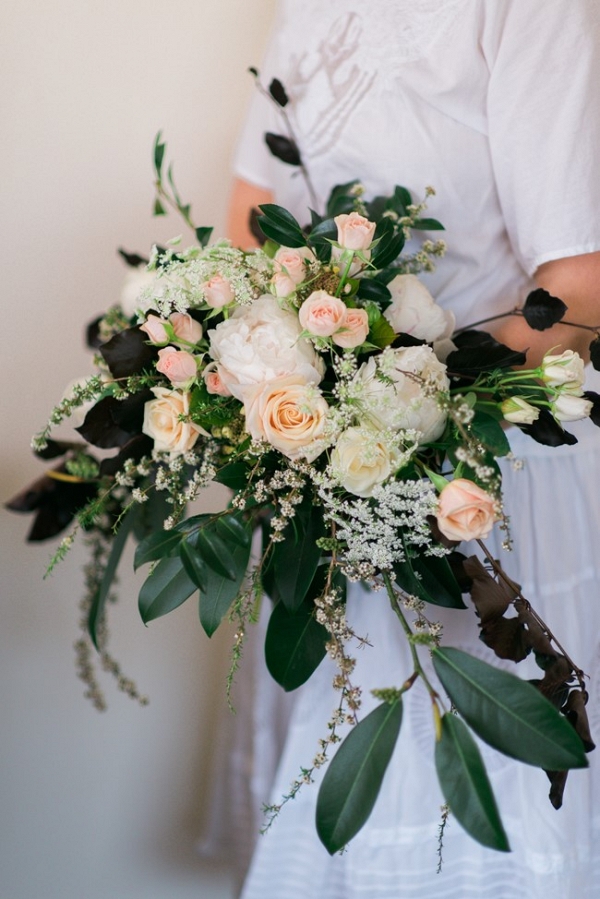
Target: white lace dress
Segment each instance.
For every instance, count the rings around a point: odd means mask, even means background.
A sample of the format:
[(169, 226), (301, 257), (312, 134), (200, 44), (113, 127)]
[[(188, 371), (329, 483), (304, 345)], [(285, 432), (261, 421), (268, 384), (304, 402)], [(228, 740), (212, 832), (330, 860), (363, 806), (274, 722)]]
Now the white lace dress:
[[(596, 161), (600, 138), (600, 12), (594, 0), (376, 0), (369, 4), (340, 0), (289, 0), (281, 6), (262, 81), (279, 76), (291, 97), (289, 110), (303, 155), (321, 198), (334, 184), (361, 177), (369, 195), (388, 192), (399, 182), (420, 198), (427, 184), (436, 188), (429, 213), (445, 222), (449, 253), (428, 281), (431, 291), (464, 324), (513, 306), (531, 290), (531, 276), (543, 261), (600, 250), (600, 175)], [(548, 801), (545, 773), (509, 760), (487, 748), (484, 752), (513, 851), (508, 856), (480, 847), (451, 819), (445, 835), (443, 873), (436, 874), (437, 832), (442, 801), (433, 766), (433, 734), (429, 708), (417, 684), (407, 695), (402, 730), (372, 818), (343, 854), (330, 858), (316, 836), (314, 823), (317, 786), (305, 786), (258, 843), (242, 899), (489, 899), (593, 899), (600, 881), (600, 785), (597, 753), (590, 756), (591, 769), (570, 773), (563, 809), (556, 812)], [(588, 422), (576, 428), (579, 445), (549, 450), (512, 432), (514, 451), (526, 462), (523, 471), (505, 470), (505, 495), (517, 548), (504, 563), (580, 665), (591, 674), (589, 715), (597, 736), (600, 732), (600, 433)], [(364, 713), (372, 706), (371, 687), (400, 685), (411, 671), (408, 651), (383, 595), (352, 589), (347, 612), (353, 628), (373, 645), (359, 652), (355, 680), (364, 687)], [(298, 691), (283, 754), (269, 799), (276, 802), (304, 766), (309, 766), (336, 700), (330, 686), (333, 670), (326, 659), (309, 683)], [(239, 177), (274, 191), (277, 199), (303, 219), (308, 200), (302, 179), (264, 150), (262, 133), (283, 128), (265, 98), (255, 97), (234, 166)], [(487, 658), (472, 612), (435, 612), (445, 625), (445, 642)], [(516, 671), (523, 677), (536, 672), (522, 664)], [(255, 697), (258, 708), (263, 701), (260, 686)]]

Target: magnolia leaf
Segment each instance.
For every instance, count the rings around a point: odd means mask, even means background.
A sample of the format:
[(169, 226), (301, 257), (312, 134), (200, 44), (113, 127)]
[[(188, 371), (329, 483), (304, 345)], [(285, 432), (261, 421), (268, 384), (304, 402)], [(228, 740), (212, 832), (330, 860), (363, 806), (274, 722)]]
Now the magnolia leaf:
[(462, 598), (461, 590), (446, 559), (442, 557), (417, 556), (412, 559), (407, 552), (404, 561), (395, 563), (393, 570), (399, 587), (404, 591), (434, 605), (450, 608), (462, 609), (466, 608)]
[(420, 230), (425, 230), (429, 231), (434, 230), (445, 230), (444, 226), (437, 220), (433, 218), (421, 218), (414, 221), (412, 228)]
[(283, 162), (293, 166), (299, 166), (302, 164), (299, 150), (295, 142), (291, 139), (285, 136), (267, 132), (265, 135), (265, 141), (271, 153)]
[(452, 714), (445, 714), (442, 718), (441, 739), (436, 743), (435, 754), (436, 769), (443, 795), (453, 815), (469, 835), (482, 845), (501, 851), (510, 851), (508, 840), (502, 824), (493, 793), (480, 752), (464, 723)]
[(351, 208), (353, 208), (356, 201), (356, 195), (355, 191), (356, 187), (360, 185), (360, 181), (354, 180), (333, 187), (328, 198), (326, 206), (326, 216), (329, 220), (345, 210), (347, 200), (351, 199), (353, 204)]
[(237, 579), (237, 569), (233, 561), (231, 551), (227, 545), (215, 532), (207, 526), (199, 530), (196, 537), (196, 545), (199, 553), (210, 568), (216, 573), (233, 581)]
[[(207, 569), (206, 582), (206, 588), (201, 591), (199, 605), (199, 614), (202, 627), (209, 637), (214, 633), (227, 613), (233, 601), (241, 590), (250, 558), (251, 542), (249, 538), (245, 546), (239, 543), (232, 545), (230, 558), (235, 570), (235, 576), (233, 580), (220, 575), (212, 569)], [(248, 537), (250, 533), (248, 529)]]
[(278, 105), (283, 108), (288, 104), (289, 98), (282, 83), (278, 78), (274, 78), (269, 85), (269, 92)]
[(141, 617), (145, 624), (172, 611), (183, 603), (197, 590), (197, 586), (192, 582), (187, 574), (179, 557), (163, 558), (155, 567), (142, 586), (139, 596), (138, 604)]
[(583, 767), (587, 764), (581, 740), (566, 720), (533, 686), (466, 653), (451, 647), (433, 649), (432, 658), (436, 672), (447, 693), (461, 715), (480, 738), (503, 753), (526, 763), (551, 770), (558, 770)]
[(132, 529), (140, 507), (134, 507), (123, 518), (117, 532), (113, 538), (110, 553), (107, 560), (99, 587), (95, 592), (89, 611), (87, 625), (90, 637), (95, 647), (99, 649), (97, 639), (97, 629), (104, 616), (104, 609), (127, 538)]
[(370, 815), (376, 800), (399, 733), (402, 719), (402, 702), (400, 697), (391, 704), (383, 703), (377, 707), (355, 726), (339, 747), (327, 769), (317, 797), (316, 822), (318, 836), (329, 853), (333, 854), (343, 848), (360, 830)]
[(296, 508), (296, 514), (284, 531), (284, 540), (274, 544), (270, 561), (270, 566), (277, 595), (288, 609), (292, 612), (298, 608), (306, 596), (315, 575), (321, 555), (321, 550), (315, 542), (326, 534), (326, 527), (323, 521), (322, 509), (313, 505), (311, 495), (307, 494), (301, 503)]
[(314, 615), (315, 607), (313, 602), (305, 600), (292, 614), (281, 601), (276, 604), (270, 616), (265, 643), (265, 656), (267, 667), (274, 680), (281, 685), (286, 692), (292, 691), (307, 681), (319, 665), (326, 654), (326, 645), (329, 639), (329, 633), (325, 627), (318, 623)]
[(145, 257), (143, 257), (136, 253), (130, 253), (122, 248), (118, 248), (118, 252), (121, 257), (129, 267), (138, 268), (143, 265), (147, 265), (149, 260)]
[(465, 344), (449, 354), (446, 360), (447, 369), (451, 375), (467, 375), (472, 376), (483, 372), (523, 365), (526, 360), (526, 354), (511, 349), (493, 340), (483, 342), (477, 346), (472, 346)]
[(213, 227), (195, 227), (195, 232), (196, 238), (202, 247), (206, 247), (209, 241), (213, 231)]
[(484, 446), (487, 449), (496, 457), (501, 457), (507, 455), (510, 451), (510, 444), (501, 423), (491, 416), (481, 411), (477, 411), (470, 425), (471, 430)]
[(179, 554), (185, 570), (191, 581), (202, 591), (207, 589), (208, 577), (208, 568), (205, 562), (197, 550), (197, 534), (193, 534), (187, 540), (182, 540), (179, 546)]
[(370, 278), (363, 277), (359, 279), (357, 294), (361, 299), (372, 300), (378, 303), (382, 303), (391, 300), (391, 293), (388, 287), (380, 281)]
[(543, 288), (538, 288), (529, 293), (522, 308), (522, 314), (530, 328), (541, 331), (548, 329), (561, 320), (564, 316), (568, 307), (561, 299), (553, 296)]
[(232, 513), (225, 513), (216, 520), (215, 528), (218, 534), (222, 539), (241, 546), (248, 546), (251, 540), (251, 535), (247, 525)]
[(137, 570), (140, 566), (149, 562), (176, 555), (180, 544), (184, 538), (182, 533), (175, 529), (170, 530), (162, 530), (151, 534), (139, 543), (136, 549), (134, 559), (134, 569)]
[(217, 470), (213, 480), (226, 486), (235, 491), (245, 488), (248, 482), (248, 468), (245, 462), (240, 461), (238, 462), (230, 463)]

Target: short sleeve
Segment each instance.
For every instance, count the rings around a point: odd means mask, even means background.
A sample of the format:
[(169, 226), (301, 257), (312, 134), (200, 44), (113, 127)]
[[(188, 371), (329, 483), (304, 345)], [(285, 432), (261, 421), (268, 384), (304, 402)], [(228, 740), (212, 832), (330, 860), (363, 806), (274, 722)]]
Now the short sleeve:
[(490, 66), (488, 113), (490, 150), (501, 207), (513, 249), (527, 273), (531, 275), (545, 261), (600, 250), (600, 167), (597, 160), (600, 143), (600, 4), (595, 0), (483, 0), (488, 16), (482, 45)]

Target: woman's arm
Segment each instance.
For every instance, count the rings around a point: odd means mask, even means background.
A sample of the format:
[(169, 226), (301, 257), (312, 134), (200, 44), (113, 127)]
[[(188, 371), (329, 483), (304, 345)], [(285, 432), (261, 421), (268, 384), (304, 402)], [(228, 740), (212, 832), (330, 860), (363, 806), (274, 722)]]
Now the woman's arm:
[(247, 249), (258, 246), (256, 239), (249, 229), (249, 219), (251, 210), (261, 204), (273, 202), (273, 197), (270, 191), (255, 186), (237, 177), (233, 182), (230, 199), (227, 226), (227, 235), (235, 246)]
[[(551, 261), (541, 265), (534, 276), (536, 284), (564, 301), (568, 307), (565, 320), (592, 326), (600, 326), (600, 251), (589, 254), (574, 256)], [(587, 362), (589, 358), (588, 347), (594, 336), (591, 332), (559, 323), (548, 330), (538, 331), (531, 329), (522, 317), (508, 317), (489, 327), (497, 339), (516, 350), (527, 350), (527, 367), (537, 367), (545, 352), (555, 347), (559, 353), (566, 349), (576, 350)]]

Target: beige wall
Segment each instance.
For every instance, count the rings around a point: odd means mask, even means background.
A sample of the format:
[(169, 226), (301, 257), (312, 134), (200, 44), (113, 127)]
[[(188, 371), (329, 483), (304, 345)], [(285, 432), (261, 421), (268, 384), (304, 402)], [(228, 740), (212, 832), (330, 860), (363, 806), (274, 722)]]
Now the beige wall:
[[(42, 470), (28, 450), (30, 436), (43, 422), (69, 379), (89, 372), (89, 357), (83, 346), (82, 326), (116, 297), (124, 270), (114, 251), (117, 245), (140, 251), (183, 230), (176, 219), (152, 220), (151, 144), (158, 128), (164, 130), (182, 193), (191, 200), (198, 223), (223, 227), (230, 153), (251, 85), (246, 66), (259, 63), (273, 12), (274, 0), (182, 0), (173, 4), (148, 0), (22, 0), (1, 5), (0, 28), (2, 334), (0, 499), (5, 500)], [(83, 553), (77, 548), (49, 580), (41, 580), (52, 547), (23, 545), (30, 520), (1, 511), (0, 702), (0, 898), (13, 899), (178, 899), (228, 895), (227, 882), (205, 873), (192, 848), (202, 823), (202, 802), (217, 702), (221, 704), (226, 642), (211, 643), (202, 635), (192, 602), (145, 630), (135, 612), (136, 586), (129, 574), (122, 579), (122, 601), (112, 612), (113, 645), (127, 670), (152, 697), (148, 709), (140, 709), (106, 685), (110, 709), (100, 715), (84, 700), (74, 672), (72, 644), (77, 634), (77, 610)]]

